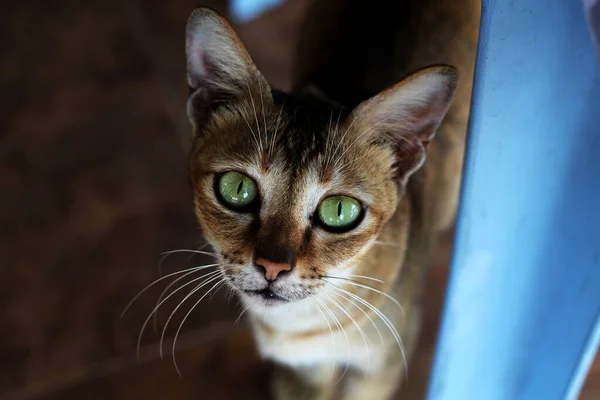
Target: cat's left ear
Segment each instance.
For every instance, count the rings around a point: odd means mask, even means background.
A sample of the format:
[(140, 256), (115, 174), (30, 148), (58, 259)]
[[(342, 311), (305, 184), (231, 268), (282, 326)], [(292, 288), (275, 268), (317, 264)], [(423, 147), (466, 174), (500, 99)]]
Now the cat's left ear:
[(458, 77), (457, 71), (453, 68), (448, 66), (437, 66), (427, 68), (413, 74), (394, 86), (359, 105), (350, 116), (349, 121), (355, 121), (356, 131), (359, 139), (368, 141), (372, 143), (383, 143), (392, 147), (396, 158), (393, 165), (393, 176), (400, 184), (405, 184), (409, 176), (421, 166), (425, 159), (427, 147), (450, 106), (457, 85)]
[(262, 101), (272, 99), (268, 83), (255, 66), (250, 56), (231, 26), (220, 15), (208, 8), (198, 8), (192, 12), (187, 24), (186, 31), (187, 81), (192, 93), (188, 102), (188, 114), (193, 123), (201, 123), (203, 118), (207, 118), (216, 106), (225, 102), (252, 95), (259, 104), (258, 96), (263, 96)]

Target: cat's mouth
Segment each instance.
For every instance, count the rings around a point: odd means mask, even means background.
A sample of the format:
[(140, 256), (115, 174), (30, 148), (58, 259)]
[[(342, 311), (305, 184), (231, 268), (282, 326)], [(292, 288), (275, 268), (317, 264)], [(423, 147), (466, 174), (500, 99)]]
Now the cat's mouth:
[(269, 288), (263, 288), (265, 289), (257, 290), (244, 290), (245, 293), (251, 296), (261, 297), (264, 301), (271, 302), (288, 302), (288, 300), (280, 296), (275, 293)]

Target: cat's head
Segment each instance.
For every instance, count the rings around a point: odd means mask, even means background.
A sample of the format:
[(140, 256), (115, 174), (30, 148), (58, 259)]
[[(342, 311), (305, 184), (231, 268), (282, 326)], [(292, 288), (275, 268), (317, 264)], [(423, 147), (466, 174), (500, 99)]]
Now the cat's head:
[(190, 167), (195, 199), (195, 211), (207, 238), (220, 255), (220, 267), (229, 284), (238, 291), (246, 302), (257, 307), (270, 307), (304, 299), (318, 293), (325, 285), (323, 276), (343, 276), (364, 255), (395, 211), (408, 179), (424, 162), (427, 146), (448, 108), (455, 89), (457, 77), (455, 70), (449, 67), (434, 67), (422, 70), (351, 110), (312, 97), (286, 94), (272, 89), (257, 69), (231, 27), (218, 15), (208, 9), (198, 9), (191, 15), (187, 28), (188, 83), (192, 91), (188, 103), (188, 112), (195, 135)]

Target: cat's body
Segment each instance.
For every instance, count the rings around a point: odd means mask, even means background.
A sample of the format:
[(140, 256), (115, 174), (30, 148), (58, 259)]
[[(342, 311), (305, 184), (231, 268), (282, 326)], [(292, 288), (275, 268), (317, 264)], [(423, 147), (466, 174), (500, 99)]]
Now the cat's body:
[[(456, 210), (477, 37), (479, 2), (475, 0), (427, 0), (397, 5), (357, 0), (316, 1), (308, 15), (296, 72), (297, 94), (286, 94), (270, 88), (226, 23), (209, 10), (196, 10), (188, 26), (188, 78), (193, 91), (188, 109), (197, 136), (190, 163), (197, 215), (209, 241), (221, 255), (223, 279), (240, 294), (248, 309), (260, 353), (278, 364), (274, 385), (278, 398), (324, 399), (342, 395), (349, 399), (386, 399), (394, 393), (414, 350), (419, 331), (423, 281), (436, 245), (437, 234), (451, 224)], [(337, 201), (337, 214), (330, 218), (346, 218), (342, 208), (357, 204), (361, 214), (349, 223), (327, 226), (326, 200)], [(456, 66), (462, 78), (457, 88), (455, 71), (445, 66), (424, 70), (391, 87), (409, 73), (428, 65), (444, 63)], [(229, 178), (238, 186), (231, 200), (222, 183)], [(243, 188), (253, 198), (240, 209), (237, 196)], [(316, 85), (317, 90), (303, 95), (309, 85)], [(450, 100), (456, 91), (456, 100), (450, 108)], [(336, 384), (343, 371), (344, 382)]]

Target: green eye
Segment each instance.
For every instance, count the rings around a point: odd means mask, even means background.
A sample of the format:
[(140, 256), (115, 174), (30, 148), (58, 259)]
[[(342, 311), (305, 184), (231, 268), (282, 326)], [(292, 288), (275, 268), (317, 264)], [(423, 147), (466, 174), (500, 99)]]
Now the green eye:
[(245, 207), (254, 201), (257, 196), (257, 185), (252, 179), (247, 176), (237, 172), (228, 172), (219, 177), (218, 187), (219, 193), (222, 199), (226, 204), (228, 206), (235, 209)]
[(327, 227), (334, 228), (334, 229), (347, 228), (357, 221), (361, 212), (361, 204), (355, 199), (344, 196), (335, 196), (324, 199), (321, 203), (318, 209), (319, 217), (322, 223)]

